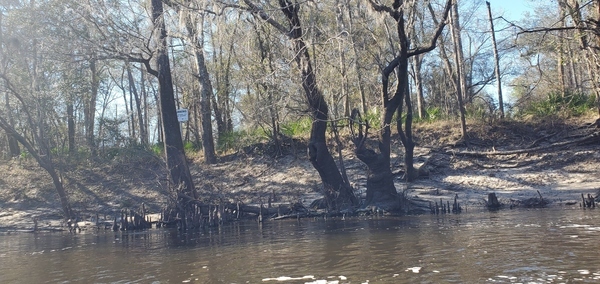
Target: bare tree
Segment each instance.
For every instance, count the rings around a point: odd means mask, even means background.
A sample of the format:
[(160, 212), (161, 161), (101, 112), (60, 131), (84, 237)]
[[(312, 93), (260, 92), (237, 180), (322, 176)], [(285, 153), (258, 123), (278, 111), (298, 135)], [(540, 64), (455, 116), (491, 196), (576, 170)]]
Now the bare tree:
[(500, 67), (498, 50), (496, 41), (495, 32), (492, 14), (490, 4), (487, 0), (486, 2), (491, 30), (493, 49), (494, 53), (495, 69), (495, 74), (497, 82), (497, 91), (499, 108), (500, 114), (500, 118), (503, 119), (505, 115), (504, 111), (504, 107), (502, 91), (500, 72)]
[[(379, 152), (368, 149), (364, 141), (367, 134), (355, 136), (356, 153), (359, 159), (368, 166), (367, 191), (367, 204), (373, 204), (390, 210), (399, 209), (400, 205), (390, 168), (391, 140), (391, 128), (392, 120), (395, 114), (398, 120), (397, 129), (405, 150), (405, 177), (407, 181), (412, 181), (418, 177), (418, 170), (414, 168), (414, 143), (412, 133), (412, 103), (408, 91), (408, 58), (434, 50), (436, 43), (444, 27), (452, 2), (448, 0), (442, 13), (440, 22), (433, 36), (427, 45), (415, 48), (411, 48), (406, 26), (405, 14), (410, 13), (408, 7), (415, 7), (397, 0), (390, 7), (370, 0), (371, 7), (376, 11), (387, 14), (395, 21), (398, 38), (398, 48), (394, 58), (382, 71), (382, 94), (384, 113), (382, 119), (382, 128), (379, 135)], [(397, 80), (396, 89), (392, 95), (389, 91), (389, 76), (397, 70)], [(402, 118), (406, 114), (403, 127)]]

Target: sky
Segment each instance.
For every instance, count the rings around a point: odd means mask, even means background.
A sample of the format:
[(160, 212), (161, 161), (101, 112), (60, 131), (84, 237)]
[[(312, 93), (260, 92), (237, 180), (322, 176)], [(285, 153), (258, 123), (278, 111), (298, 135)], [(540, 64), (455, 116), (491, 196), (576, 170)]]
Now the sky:
[[(492, 12), (494, 18), (501, 16), (507, 20), (516, 23), (523, 19), (528, 13), (533, 15), (536, 6), (542, 2), (547, 0), (489, 0)], [(504, 97), (504, 104), (511, 103), (514, 98), (512, 97), (513, 88), (508, 85), (508, 81), (510, 81), (510, 76), (503, 76), (502, 86)], [(491, 94), (496, 94), (495, 83), (486, 87), (486, 91)], [(495, 22), (500, 25), (496, 28), (507, 25), (502, 21), (497, 21)], [(477, 0), (482, 2), (483, 9), (487, 9), (485, 2), (487, 0)], [(495, 95), (491, 97), (495, 99)]]
[[(533, 11), (535, 4), (536, 0), (487, 0), (491, 4), (492, 13), (502, 15), (506, 18), (510, 20), (520, 20), (523, 16), (525, 12), (529, 11), (529, 12)], [(481, 0), (483, 3), (485, 6), (485, 0)]]

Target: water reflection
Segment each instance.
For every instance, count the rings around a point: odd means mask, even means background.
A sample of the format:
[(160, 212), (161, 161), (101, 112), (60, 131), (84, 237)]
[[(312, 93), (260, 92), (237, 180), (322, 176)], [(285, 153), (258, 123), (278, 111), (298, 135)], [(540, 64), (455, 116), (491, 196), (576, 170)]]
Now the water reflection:
[(80, 234), (63, 234), (51, 233), (0, 235), (0, 283), (173, 283), (366, 283), (536, 283), (550, 283), (571, 282), (595, 283), (600, 281), (600, 260), (594, 247), (600, 240), (597, 210), (532, 210), (517, 211), (484, 212), (441, 216), (412, 216), (397, 218), (358, 218), (342, 220), (307, 219), (259, 223), (253, 222), (237, 223), (196, 233), (183, 233), (173, 230), (154, 230), (133, 233), (87, 232)]

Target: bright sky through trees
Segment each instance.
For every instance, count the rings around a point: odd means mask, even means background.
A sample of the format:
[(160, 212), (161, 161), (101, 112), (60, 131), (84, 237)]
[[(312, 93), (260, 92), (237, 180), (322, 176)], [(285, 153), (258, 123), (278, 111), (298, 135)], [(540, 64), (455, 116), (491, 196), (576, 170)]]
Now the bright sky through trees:
[[(491, 3), (492, 12), (496, 15), (502, 15), (507, 19), (513, 21), (522, 19), (524, 13), (528, 11), (532, 11), (536, 5), (536, 1), (528, 0), (487, 0)], [(485, 5), (485, 0), (482, 0), (482, 4)]]

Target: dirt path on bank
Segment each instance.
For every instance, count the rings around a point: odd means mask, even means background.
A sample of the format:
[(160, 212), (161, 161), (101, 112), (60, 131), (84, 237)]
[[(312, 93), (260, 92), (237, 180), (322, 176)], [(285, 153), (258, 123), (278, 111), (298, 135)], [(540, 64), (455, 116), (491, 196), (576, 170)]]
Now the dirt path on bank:
[[(599, 143), (584, 145), (569, 145), (545, 151), (507, 155), (468, 156), (456, 154), (462, 151), (501, 151), (527, 148), (534, 142), (538, 145), (550, 145), (579, 135), (578, 123), (555, 126), (542, 126), (502, 125), (471, 132), (466, 144), (457, 144), (458, 136), (454, 127), (439, 127), (434, 131), (422, 126), (414, 131), (421, 133), (415, 153), (417, 167), (425, 163), (429, 175), (409, 184), (402, 182), (400, 173), (395, 177), (398, 192), (428, 201), (451, 201), (458, 195), (459, 202), (468, 209), (483, 209), (488, 193), (495, 192), (502, 203), (509, 205), (519, 205), (519, 201), (538, 197), (538, 191), (551, 207), (569, 206), (578, 208), (582, 193), (596, 196), (600, 191), (600, 147)], [(300, 202), (308, 206), (313, 200), (320, 197), (320, 179), (300, 147), (277, 160), (264, 154), (264, 150), (247, 148), (233, 155), (223, 157), (218, 164), (209, 166), (195, 161), (192, 168), (198, 190), (205, 200), (239, 202), (246, 204), (266, 204), (270, 198), (273, 205)], [(84, 219), (96, 215), (109, 219), (122, 208), (136, 207), (143, 203), (150, 212), (156, 212), (165, 205), (169, 195), (164, 189), (166, 178), (160, 162), (156, 158), (140, 157), (140, 153), (127, 153), (99, 166), (75, 166), (63, 169), (64, 182), (74, 208)], [(4, 174), (0, 179), (0, 231), (33, 229), (34, 219), (38, 219), (38, 228), (55, 229), (62, 223), (58, 200), (48, 177), (31, 160), (11, 160), (0, 165), (0, 169)], [(350, 181), (360, 196), (365, 195), (366, 168), (347, 148), (344, 161)], [(393, 157), (395, 172), (402, 169), (402, 145), (392, 145), (396, 152)], [(447, 134), (438, 130), (446, 128)], [(553, 131), (561, 134), (551, 135)]]

